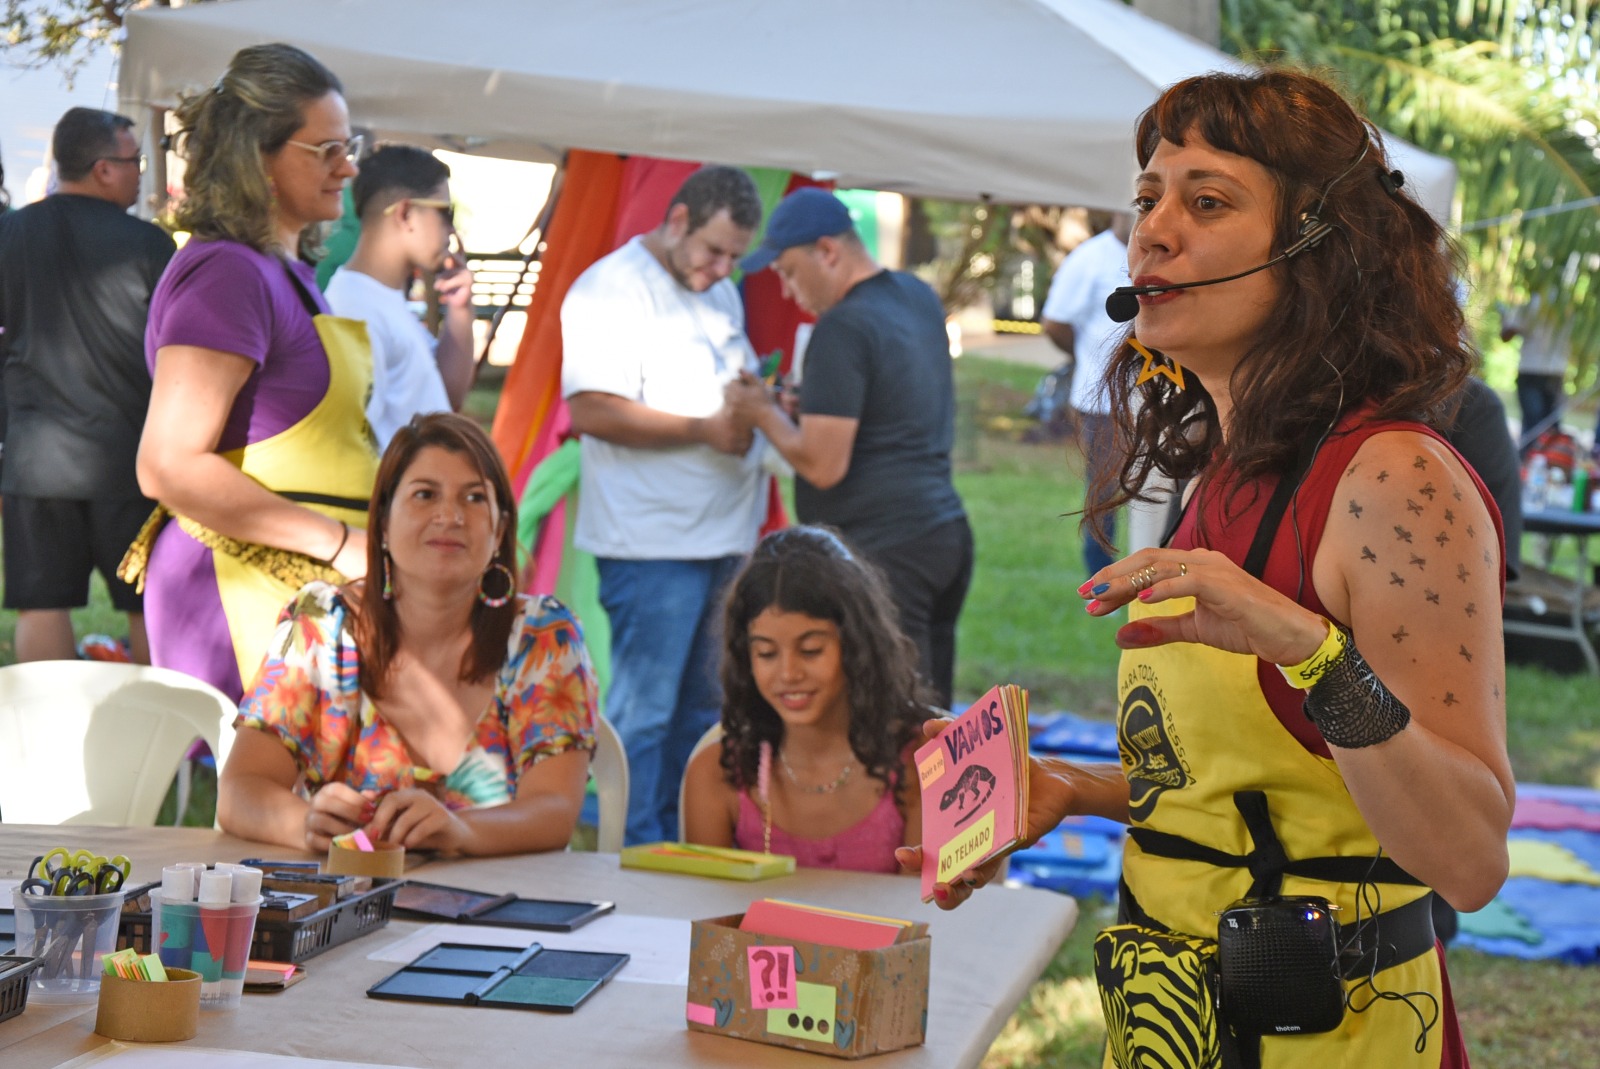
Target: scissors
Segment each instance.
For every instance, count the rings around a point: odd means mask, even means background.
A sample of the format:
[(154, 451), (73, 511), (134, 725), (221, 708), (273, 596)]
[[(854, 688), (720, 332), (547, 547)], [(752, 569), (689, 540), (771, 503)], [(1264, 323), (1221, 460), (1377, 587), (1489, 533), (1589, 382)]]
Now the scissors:
[(65, 896), (114, 893), (122, 889), (131, 871), (131, 861), (121, 854), (108, 859), (85, 850), (70, 852), (62, 847), (57, 847), (34, 859), (28, 870), (28, 877), (19, 885), (19, 892), (26, 894)]
[[(73, 896), (117, 893), (122, 890), (131, 871), (130, 860), (121, 854), (109, 858), (84, 850), (73, 852), (58, 846), (34, 859), (28, 870), (28, 877), (19, 886), (19, 893), (30, 895)], [(53, 926), (42, 916), (35, 916), (35, 946), (48, 974), (61, 975), (73, 951), (81, 947), (78, 965), (78, 979), (87, 979), (92, 970), (93, 949), (99, 925), (92, 911), (80, 916), (72, 916)]]

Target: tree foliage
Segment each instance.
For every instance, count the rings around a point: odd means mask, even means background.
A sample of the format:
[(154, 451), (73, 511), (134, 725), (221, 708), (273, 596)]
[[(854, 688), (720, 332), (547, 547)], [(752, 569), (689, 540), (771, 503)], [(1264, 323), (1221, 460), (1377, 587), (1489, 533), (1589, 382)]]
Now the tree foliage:
[(1224, 45), (1249, 60), (1286, 62), (1335, 76), (1380, 127), (1454, 161), (1459, 169), (1458, 206), (1476, 313), (1499, 301), (1545, 292), (1574, 325), (1575, 373), (1581, 381), (1593, 378), (1600, 344), (1600, 308), (1595, 281), (1600, 259), (1600, 201), (1572, 210), (1546, 211), (1600, 196), (1600, 58), (1594, 49), (1600, 26), (1600, 4), (1579, 0), (1223, 0)]
[[(150, 6), (168, 7), (184, 5), (184, 0), (5, 0), (0, 19), (0, 53), (8, 64), (29, 68), (56, 65), (70, 78), (97, 49), (119, 42), (125, 15), (130, 10)], [(194, 4), (206, 0), (187, 0)]]

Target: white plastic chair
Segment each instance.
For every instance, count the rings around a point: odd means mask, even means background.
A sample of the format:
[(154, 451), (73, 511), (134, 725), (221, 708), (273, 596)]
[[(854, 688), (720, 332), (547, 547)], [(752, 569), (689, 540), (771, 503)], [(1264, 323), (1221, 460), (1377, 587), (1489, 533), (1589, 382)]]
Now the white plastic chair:
[(696, 742), (686, 763), (686, 774), (680, 785), (678, 805), (678, 824), (680, 841), (684, 841), (684, 829), (686, 824), (687, 768), (701, 751), (719, 742), (723, 734), (723, 730), (719, 722), (706, 730)]
[(43, 661), (0, 667), (0, 818), (10, 823), (151, 826), (192, 742), (203, 738), (221, 766), (234, 736), (230, 724), (237, 711), (235, 704), (214, 687), (178, 671), (139, 665), (90, 661)]
[(603, 853), (619, 853), (623, 847), (628, 807), (629, 773), (627, 758), (620, 737), (612, 724), (603, 716), (596, 716), (595, 732), (597, 744), (590, 771), (595, 784), (598, 807), (596, 850)]

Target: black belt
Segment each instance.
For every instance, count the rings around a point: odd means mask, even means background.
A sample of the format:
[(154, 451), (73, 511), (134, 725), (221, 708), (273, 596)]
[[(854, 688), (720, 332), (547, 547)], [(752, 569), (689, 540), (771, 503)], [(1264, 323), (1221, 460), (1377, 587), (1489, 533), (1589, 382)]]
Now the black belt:
[(367, 512), (369, 505), (368, 500), (312, 492), (292, 491), (276, 491), (279, 497), (302, 504), (315, 504), (361, 512)]
[[(1417, 958), (1435, 948), (1436, 938), (1432, 916), (1434, 894), (1430, 892), (1403, 906), (1340, 925), (1340, 941), (1346, 946), (1341, 956), (1341, 968), (1344, 979), (1354, 981)], [(1172, 934), (1182, 934), (1148, 914), (1141, 906), (1124, 880), (1119, 882), (1118, 921)]]
[(1341, 955), (1342, 972), (1345, 980), (1355, 980), (1412, 960), (1435, 949), (1436, 935), (1433, 923), (1434, 894), (1430, 892), (1408, 904), (1340, 926), (1341, 938), (1348, 941)]

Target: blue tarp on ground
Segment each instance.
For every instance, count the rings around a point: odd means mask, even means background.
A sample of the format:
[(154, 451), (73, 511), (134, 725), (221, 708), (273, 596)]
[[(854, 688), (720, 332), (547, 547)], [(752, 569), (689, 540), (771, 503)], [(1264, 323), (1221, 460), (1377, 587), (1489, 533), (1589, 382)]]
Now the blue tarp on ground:
[[(1579, 964), (1600, 963), (1600, 829), (1600, 790), (1519, 784), (1517, 817), (1511, 835), (1513, 874), (1488, 909), (1460, 916), (1458, 943), (1487, 953), (1529, 959), (1556, 959)], [(1114, 822), (1092, 817), (1069, 819), (1031, 848), (1012, 855), (1009, 879), (1080, 896), (1116, 894), (1125, 828)], [(1031, 750), (1085, 762), (1117, 761), (1116, 725), (1063, 713), (1030, 716)]]
[(1510, 838), (1514, 871), (1488, 911), (1462, 915), (1459, 943), (1487, 953), (1530, 959), (1556, 959), (1580, 965), (1600, 962), (1600, 832), (1558, 827), (1551, 814), (1567, 806), (1572, 823), (1591, 829), (1600, 813), (1600, 792), (1581, 788), (1518, 785), (1518, 806)]
[[(1097, 817), (1073, 817), (1065, 821), (1031, 848), (1013, 853), (1007, 875), (1009, 880), (1084, 897), (1098, 895), (1114, 897), (1120, 874), (1124, 825)], [(1119, 761), (1115, 724), (1091, 720), (1067, 712), (1029, 716), (1030, 748), (1035, 753), (1055, 755), (1087, 763)]]

